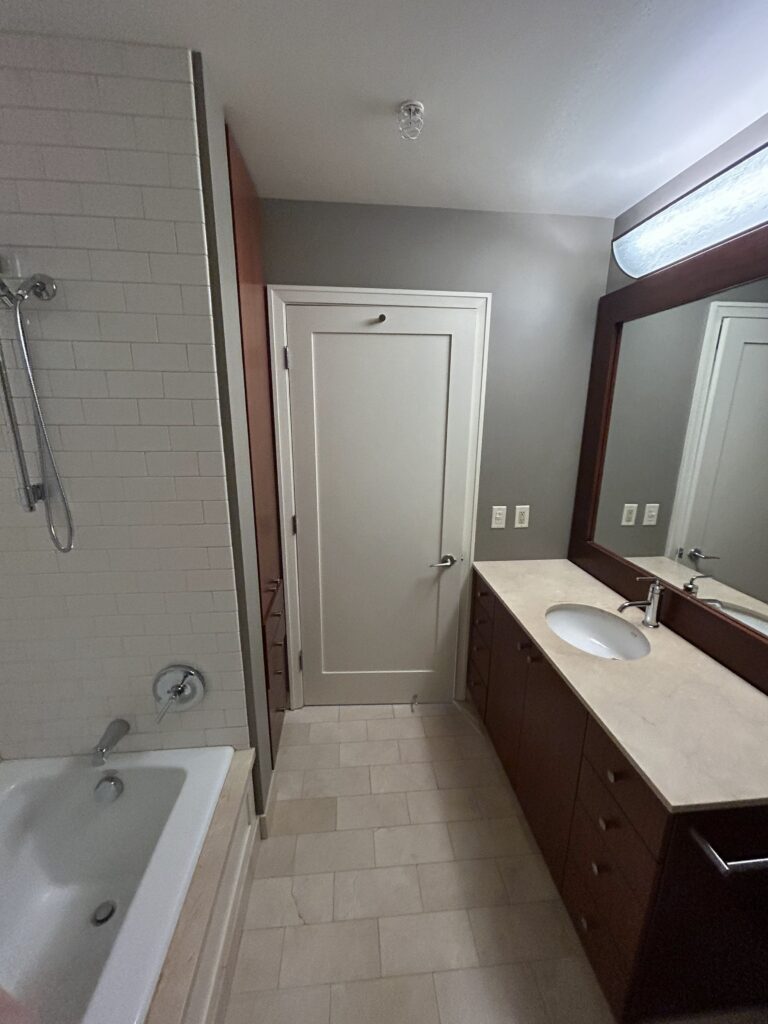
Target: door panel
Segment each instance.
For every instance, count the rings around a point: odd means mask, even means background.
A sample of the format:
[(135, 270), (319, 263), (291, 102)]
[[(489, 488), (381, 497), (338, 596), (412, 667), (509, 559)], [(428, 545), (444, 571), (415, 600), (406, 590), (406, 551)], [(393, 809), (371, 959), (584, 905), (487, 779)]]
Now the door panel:
[(287, 321), (290, 356), (289, 376), (305, 697), (307, 703), (382, 702), (450, 699), (453, 693), (458, 635), (458, 610), (463, 574), (459, 564), (445, 569), (429, 567), (448, 553), (461, 560), (469, 480), (468, 467), (477, 336), (475, 310), (405, 307), (383, 307), (289, 306)]
[(720, 560), (715, 564), (717, 580), (767, 602), (768, 531), (765, 526), (768, 503), (768, 461), (765, 457), (768, 431), (768, 317), (727, 317), (722, 324), (717, 362), (709, 403), (709, 414), (686, 548), (700, 546), (704, 552), (717, 554)]

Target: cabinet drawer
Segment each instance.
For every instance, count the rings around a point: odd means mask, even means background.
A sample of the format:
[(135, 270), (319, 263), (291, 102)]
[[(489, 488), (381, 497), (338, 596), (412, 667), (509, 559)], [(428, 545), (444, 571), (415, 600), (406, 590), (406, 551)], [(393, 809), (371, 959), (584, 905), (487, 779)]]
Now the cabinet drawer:
[(582, 760), (578, 797), (590, 822), (601, 833), (612, 864), (621, 872), (633, 891), (643, 900), (649, 896), (653, 888), (658, 866), (619, 805), (603, 785), (588, 761)]
[(566, 866), (563, 889), (563, 898), (567, 909), (604, 993), (616, 1016), (621, 1019), (627, 995), (629, 980), (616, 949), (616, 944), (605, 920), (601, 915), (585, 884), (583, 877), (570, 860)]
[(479, 638), (490, 648), (492, 644), (493, 628), (493, 613), (488, 611), (485, 606), (475, 601), (472, 612), (471, 627), (471, 634), (473, 638)]
[(474, 703), (481, 718), (485, 719), (488, 694), (488, 688), (486, 683), (477, 670), (472, 660), (470, 660), (467, 673), (467, 693)]
[(590, 719), (585, 742), (585, 756), (594, 769), (597, 775), (621, 807), (655, 858), (660, 859), (664, 841), (669, 815), (659, 800), (629, 761), (594, 719)]
[(494, 595), (491, 589), (485, 581), (475, 572), (473, 578), (473, 605), (477, 608), (483, 607), (490, 617), (492, 617), (496, 600)]
[(594, 825), (581, 804), (577, 802), (574, 815), (568, 859), (582, 878), (600, 916), (604, 919), (616, 941), (625, 969), (630, 972), (638, 948), (649, 900), (640, 898), (632, 891), (615, 862), (601, 832)]
[(484, 685), (488, 686), (491, 656), (491, 647), (486, 643), (482, 633), (475, 629), (473, 629), (470, 639), (470, 659), (476, 670), (482, 680)]

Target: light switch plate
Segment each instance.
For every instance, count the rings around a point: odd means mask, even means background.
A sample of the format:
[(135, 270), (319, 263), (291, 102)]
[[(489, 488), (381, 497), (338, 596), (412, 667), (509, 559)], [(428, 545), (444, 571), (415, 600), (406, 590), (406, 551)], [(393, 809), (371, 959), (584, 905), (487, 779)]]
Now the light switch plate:
[(659, 510), (659, 503), (646, 503), (643, 516), (642, 523), (643, 526), (657, 526)]
[(530, 515), (530, 505), (515, 505), (515, 511), (514, 528), (528, 528)]
[(623, 509), (621, 519), (621, 526), (634, 526), (636, 522), (638, 503), (628, 503), (623, 506)]
[(504, 529), (506, 525), (507, 506), (492, 506), (491, 529)]

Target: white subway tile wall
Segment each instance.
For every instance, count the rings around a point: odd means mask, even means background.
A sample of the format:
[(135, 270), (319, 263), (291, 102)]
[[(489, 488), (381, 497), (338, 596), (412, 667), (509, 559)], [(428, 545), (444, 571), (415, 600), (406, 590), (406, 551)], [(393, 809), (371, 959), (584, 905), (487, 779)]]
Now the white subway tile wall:
[[(4, 419), (0, 449), (0, 757), (46, 756), (88, 752), (111, 717), (126, 717), (132, 728), (120, 748), (128, 750), (213, 744), (248, 745), (231, 539), (225, 482), (190, 58), (186, 50), (6, 34), (0, 43), (0, 257), (18, 259), (22, 277), (36, 270), (55, 277), (60, 291), (49, 307), (31, 299), (26, 308), (43, 409), (76, 524), (76, 549), (64, 556), (50, 546), (42, 510), (28, 515), (19, 506), (14, 464)], [(150, 687), (155, 673), (171, 662), (190, 662), (205, 672), (209, 690), (203, 703), (186, 713), (169, 713), (159, 726)], [(0, 312), (0, 335), (21, 417), (25, 446), (36, 463), (31, 406), (14, 349), (12, 316)]]

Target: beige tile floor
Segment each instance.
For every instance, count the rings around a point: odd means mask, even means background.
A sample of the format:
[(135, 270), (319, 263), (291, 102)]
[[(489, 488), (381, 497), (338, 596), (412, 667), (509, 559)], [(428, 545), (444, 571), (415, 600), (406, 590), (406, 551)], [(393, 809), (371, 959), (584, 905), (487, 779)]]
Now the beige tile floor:
[[(495, 754), (481, 726), (466, 709), (452, 705), (384, 706), (309, 707), (287, 715), (273, 788), (277, 797), (270, 823), (270, 837), (260, 843), (225, 1024), (613, 1024), (611, 1016)], [(751, 1024), (752, 1017), (720, 1017), (722, 1024)]]

